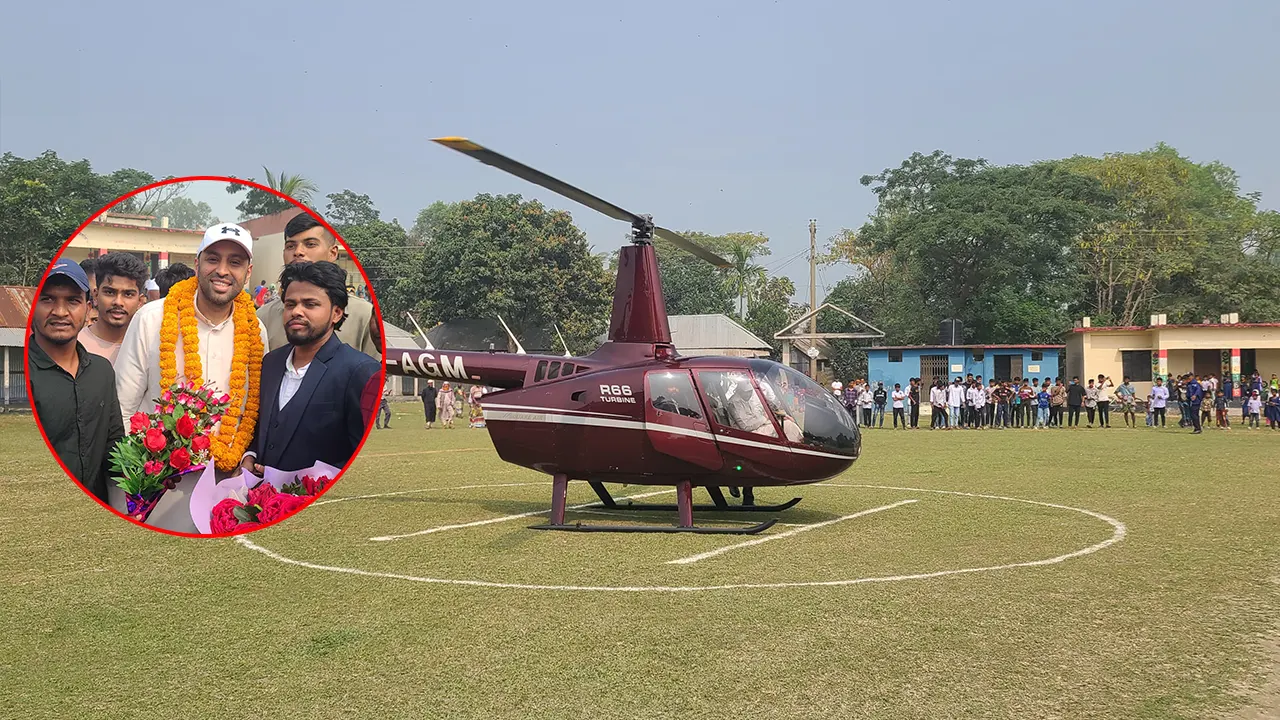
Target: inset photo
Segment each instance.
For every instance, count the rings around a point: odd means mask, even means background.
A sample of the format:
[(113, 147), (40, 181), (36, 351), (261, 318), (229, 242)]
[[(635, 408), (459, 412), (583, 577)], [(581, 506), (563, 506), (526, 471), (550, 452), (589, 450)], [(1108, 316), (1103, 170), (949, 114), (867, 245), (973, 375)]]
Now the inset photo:
[[(168, 180), (134, 190), (86, 220), (60, 249), (33, 292), (26, 344), (27, 382), (33, 413), (54, 458), (83, 491), (127, 520), (170, 534), (218, 536), (248, 532), (279, 521), (304, 508), (334, 483), (364, 444), (383, 389), (382, 330), (372, 291), (360, 264), (334, 230), (314, 211), (270, 187), (232, 178), (202, 177)], [(243, 193), (236, 219), (221, 217), (202, 199)]]

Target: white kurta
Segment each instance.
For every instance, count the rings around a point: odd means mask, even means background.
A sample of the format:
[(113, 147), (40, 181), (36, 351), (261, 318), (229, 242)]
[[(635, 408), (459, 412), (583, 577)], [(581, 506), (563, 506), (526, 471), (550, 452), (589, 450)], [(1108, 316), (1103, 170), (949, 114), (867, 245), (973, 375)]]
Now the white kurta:
[[(114, 364), (120, 407), (125, 427), (129, 428), (129, 418), (136, 412), (152, 413), (162, 390), (160, 386), (160, 331), (163, 319), (164, 300), (147, 302), (133, 317)], [(217, 324), (211, 323), (196, 309), (196, 317), (203, 382), (207, 382), (219, 393), (229, 393), (235, 329), (233, 316)], [(198, 479), (198, 472), (185, 476), (175, 489), (167, 492), (150, 516), (146, 524), (182, 532), (196, 532), (188, 511), (190, 492)], [(110, 505), (124, 513), (126, 506), (123, 493), (112, 481), (108, 487)], [(176, 352), (177, 377), (181, 378), (184, 372), (183, 343), (179, 335)], [(267, 336), (263, 323), (255, 317), (265, 356)]]

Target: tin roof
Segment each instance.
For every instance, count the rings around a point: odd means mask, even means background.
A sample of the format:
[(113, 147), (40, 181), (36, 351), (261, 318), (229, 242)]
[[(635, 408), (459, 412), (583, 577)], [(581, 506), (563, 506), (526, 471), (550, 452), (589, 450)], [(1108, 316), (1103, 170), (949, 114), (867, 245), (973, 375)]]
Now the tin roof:
[(913, 345), (891, 346), (875, 346), (866, 348), (867, 351), (880, 350), (930, 350), (935, 349), (939, 350), (954, 349), (981, 349), (985, 350), (992, 349), (1065, 349), (1065, 345), (1056, 344), (964, 344), (962, 345)]
[(733, 319), (723, 314), (701, 314), (699, 315), (673, 315), (668, 318), (673, 344), (682, 351), (690, 350), (733, 349), (771, 351), (772, 347), (765, 341), (752, 333)]
[(35, 296), (36, 288), (21, 286), (0, 286), (0, 328), (21, 328), (25, 330), (33, 301)]

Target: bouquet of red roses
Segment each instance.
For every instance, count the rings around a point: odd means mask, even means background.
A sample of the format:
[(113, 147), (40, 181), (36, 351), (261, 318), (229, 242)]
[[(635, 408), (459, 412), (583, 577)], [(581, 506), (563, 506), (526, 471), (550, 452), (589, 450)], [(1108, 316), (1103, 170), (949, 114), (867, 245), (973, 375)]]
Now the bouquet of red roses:
[(290, 515), (311, 503), (330, 481), (329, 476), (296, 475), (294, 481), (283, 484), (278, 488), (267, 479), (247, 491), (247, 497), (243, 500), (233, 495), (217, 502), (212, 508), (209, 524), (209, 531), (214, 534), (247, 532)]
[(139, 521), (145, 521), (166, 490), (172, 489), (183, 474), (199, 470), (211, 459), (211, 429), (218, 423), (231, 401), (227, 394), (218, 394), (209, 386), (196, 386), (183, 380), (162, 392), (152, 414), (137, 412), (129, 419), (129, 433), (114, 447), (109, 456), (116, 484), (125, 492), (128, 514)]

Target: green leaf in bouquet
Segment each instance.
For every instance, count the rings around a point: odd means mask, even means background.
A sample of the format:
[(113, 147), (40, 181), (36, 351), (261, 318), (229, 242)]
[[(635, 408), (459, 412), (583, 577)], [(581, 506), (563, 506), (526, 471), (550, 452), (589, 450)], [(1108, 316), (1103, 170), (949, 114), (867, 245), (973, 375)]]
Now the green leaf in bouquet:
[(254, 523), (258, 522), (257, 515), (260, 509), (258, 505), (237, 507), (233, 509), (233, 515), (240, 523)]
[(175, 415), (171, 414), (166, 414), (161, 416), (162, 422), (167, 431), (171, 434), (175, 433), (176, 421)]

